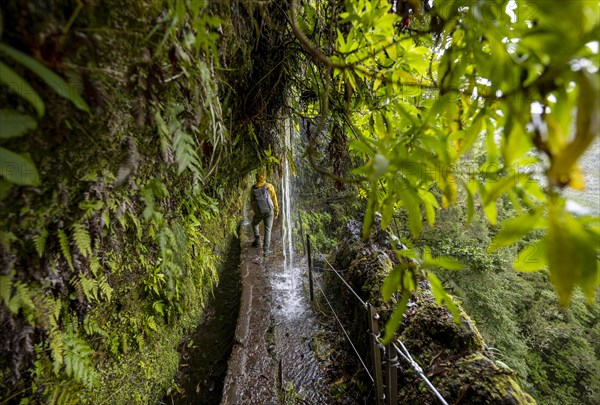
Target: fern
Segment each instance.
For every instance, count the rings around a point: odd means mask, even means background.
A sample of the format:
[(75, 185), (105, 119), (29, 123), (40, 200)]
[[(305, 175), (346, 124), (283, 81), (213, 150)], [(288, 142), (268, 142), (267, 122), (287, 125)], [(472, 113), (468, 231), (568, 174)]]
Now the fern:
[(106, 300), (110, 302), (111, 300), (113, 289), (108, 282), (108, 281), (105, 275), (101, 275), (99, 279), (98, 280), (98, 286), (101, 293), (106, 299)]
[(69, 245), (69, 242), (66, 234), (62, 229), (58, 229), (58, 235), (61, 251), (71, 270), (74, 270), (73, 262)]
[(91, 244), (91, 238), (89, 233), (87, 229), (80, 223), (75, 223), (71, 227), (73, 231), (72, 237), (75, 245), (84, 257), (88, 257), (92, 253)]
[(71, 285), (75, 290), (77, 294), (77, 297), (80, 302), (83, 302), (83, 299), (86, 294), (84, 291), (84, 288), (82, 284), (83, 283), (83, 279), (80, 274), (76, 276), (73, 276), (70, 280)]
[(146, 324), (148, 328), (155, 332), (157, 332), (158, 331), (154, 316), (148, 316), (146, 320)]
[(92, 356), (94, 352), (83, 340), (70, 331), (65, 336), (64, 365), (64, 369), (67, 376), (71, 377), (76, 381), (81, 383), (88, 388), (92, 388), (98, 378), (92, 364)]
[(86, 316), (84, 320), (83, 325), (85, 333), (89, 336), (96, 335), (106, 336), (106, 332), (98, 325), (98, 323), (89, 316)]
[(94, 279), (87, 279), (84, 275), (80, 274), (79, 276), (84, 293), (88, 301), (94, 301), (99, 302), (98, 291), (98, 281)]
[(68, 381), (60, 381), (59, 383), (52, 386), (49, 391), (49, 395), (45, 402), (49, 405), (64, 405), (77, 404), (78, 402), (77, 398), (73, 395), (78, 391), (74, 385)]
[(142, 241), (143, 231), (140, 221), (137, 216), (130, 212), (129, 216), (135, 227), (136, 231), (136, 236), (139, 241)]
[(51, 329), (50, 336), (50, 340), (49, 344), (53, 360), (53, 370), (54, 374), (58, 374), (60, 370), (64, 360), (63, 355), (64, 343), (64, 339), (62, 333), (58, 327)]
[(195, 149), (195, 142), (192, 136), (179, 129), (175, 131), (173, 138), (173, 148), (175, 152), (175, 156), (178, 163), (178, 174), (181, 174), (184, 170), (188, 169), (198, 178), (202, 178), (200, 161)]
[(47, 240), (48, 232), (46, 229), (42, 230), (42, 231), (40, 235), (35, 235), (33, 238), (36, 250), (40, 258), (42, 257), (45, 250), (46, 240)]
[(14, 289), (15, 289), (14, 294), (10, 299), (7, 305), (9, 309), (13, 314), (17, 314), (21, 309), (25, 318), (31, 325), (34, 325), (36, 317), (36, 307), (33, 300), (33, 296), (35, 292), (33, 287), (17, 280), (13, 285)]
[(0, 297), (7, 307), (10, 300), (12, 289), (12, 277), (8, 275), (0, 275)]
[(90, 269), (91, 273), (95, 276), (97, 276), (97, 273), (101, 266), (99, 259), (97, 256), (92, 255), (90, 258)]

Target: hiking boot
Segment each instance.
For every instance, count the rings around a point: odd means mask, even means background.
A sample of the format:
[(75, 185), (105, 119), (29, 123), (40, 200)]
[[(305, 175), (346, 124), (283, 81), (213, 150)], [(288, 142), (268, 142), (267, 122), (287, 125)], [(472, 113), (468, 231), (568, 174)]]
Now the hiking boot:
[(253, 247), (258, 247), (260, 244), (260, 238), (259, 236), (255, 236), (255, 238), (252, 244)]

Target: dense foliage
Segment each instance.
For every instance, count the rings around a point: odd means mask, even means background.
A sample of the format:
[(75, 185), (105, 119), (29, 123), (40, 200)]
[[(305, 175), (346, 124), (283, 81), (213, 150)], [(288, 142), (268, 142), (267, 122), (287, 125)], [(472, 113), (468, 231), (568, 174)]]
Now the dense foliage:
[[(283, 113), (294, 116), (312, 169), (333, 179), (335, 190), (345, 189), (346, 204), (331, 188), (328, 215), (305, 213), (304, 222), (315, 229), (323, 219), (333, 227), (357, 208), (364, 208), (364, 235), (368, 236), (376, 212), (382, 213), (382, 225), (401, 233), (403, 215), (416, 247), (402, 253), (413, 260), (411, 266), (396, 267), (384, 286), (384, 297), (398, 290), (406, 303), (419, 277), (428, 277), (438, 300), (458, 312), (433, 267), (457, 268), (461, 265), (449, 254), (490, 275), (490, 290), (511, 291), (520, 287), (519, 280), (534, 280), (521, 297), (503, 295), (501, 301), (525, 309), (540, 296), (552, 304), (555, 298), (546, 289), (537, 292), (547, 276), (565, 306), (574, 295), (574, 334), (592, 325), (598, 314), (584, 312), (577, 288), (592, 303), (598, 285), (598, 217), (573, 214), (563, 190), (586, 187), (578, 159), (599, 135), (598, 16), (597, 1), (385, 1), (386, 0), (304, 1), (302, 2), (204, 2), (199, 0), (141, 2), (3, 1), (0, 11), (0, 365), (3, 398), (23, 398), (24, 402), (148, 402), (169, 386), (177, 365), (175, 348), (201, 316), (203, 304), (216, 283), (219, 257), (239, 211), (246, 175), (262, 164), (276, 173), (287, 150), (281, 138)], [(507, 329), (488, 331), (508, 354), (509, 337), (528, 336), (547, 352), (516, 346), (512, 366), (532, 380), (541, 396), (555, 391), (557, 402), (575, 395), (543, 381), (564, 381), (565, 387), (582, 376), (563, 369), (560, 359), (577, 353), (583, 368), (588, 351), (574, 353), (561, 340), (543, 341), (544, 331), (515, 332), (525, 322), (507, 321), (506, 310), (485, 314), (508, 323)], [(459, 239), (438, 244), (422, 232), (445, 216), (439, 210), (464, 204), (464, 213), (456, 219), (476, 224), (482, 211), (491, 227), (481, 225), (481, 245)], [(511, 267), (526, 272), (547, 268), (549, 272), (519, 277), (507, 269), (506, 257), (494, 252), (508, 247), (516, 256)], [(386, 337), (391, 338), (404, 310), (402, 306), (393, 314)], [(525, 363), (516, 363), (517, 352), (527, 353)]]
[[(2, 2), (0, 56), (0, 169), (0, 402), (15, 401), (42, 403), (149, 403), (171, 388), (179, 363), (177, 348), (189, 331), (196, 327), (218, 281), (218, 271), (241, 209), (247, 174), (258, 167), (267, 143), (279, 144), (264, 123), (276, 116), (285, 81), (272, 63), (276, 56), (253, 61), (247, 43), (261, 37), (260, 52), (277, 55), (281, 35), (255, 32), (254, 24), (263, 11), (253, 5), (206, 4), (202, 1), (99, 2), (94, 4), (60, 1)], [(266, 73), (277, 76), (260, 84)]]
[[(446, 291), (463, 297), (467, 310), (473, 313), (490, 343), (502, 350), (499, 357), (520, 373), (532, 393), (544, 403), (593, 402), (597, 394), (597, 300), (594, 296), (600, 281), (597, 188), (587, 197), (593, 208), (581, 214), (564, 196), (588, 186), (578, 160), (599, 136), (598, 60), (599, 19), (597, 2), (548, 2), (476, 1), (422, 2), (348, 1), (340, 3), (305, 2), (292, 7), (294, 32), (310, 57), (302, 80), (296, 83), (303, 112), (299, 127), (308, 142), (307, 157), (315, 169), (364, 200), (366, 215), (364, 235), (368, 234), (377, 211), (382, 215), (382, 225), (406, 240), (411, 249), (397, 253), (413, 259), (413, 266), (400, 266), (393, 270), (382, 292), (387, 297), (397, 290), (405, 296), (417, 286), (415, 279), (425, 276), (431, 281), (438, 300), (458, 312)], [(400, 307), (388, 326), (386, 338), (391, 338), (405, 308)], [(459, 269), (463, 272), (431, 272), (426, 269)], [(589, 166), (595, 188), (596, 161)], [(321, 216), (323, 229), (332, 226), (329, 218)], [(548, 272), (529, 274), (516, 273), (513, 269), (526, 273), (546, 268)]]

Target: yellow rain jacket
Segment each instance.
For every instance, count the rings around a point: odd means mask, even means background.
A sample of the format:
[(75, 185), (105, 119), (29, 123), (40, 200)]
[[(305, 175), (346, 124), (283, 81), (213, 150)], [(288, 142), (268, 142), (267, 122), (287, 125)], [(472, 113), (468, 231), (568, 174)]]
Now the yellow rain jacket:
[[(275, 217), (278, 217), (279, 211), (278, 203), (276, 194), (273, 185), (267, 182), (267, 189), (273, 203), (273, 208)], [(266, 182), (266, 178), (263, 174), (259, 173), (256, 176), (257, 183), (255, 185), (256, 188), (262, 188)], [(253, 211), (257, 214), (259, 213), (257, 205), (252, 195), (252, 191), (250, 191), (250, 198), (251, 204)]]

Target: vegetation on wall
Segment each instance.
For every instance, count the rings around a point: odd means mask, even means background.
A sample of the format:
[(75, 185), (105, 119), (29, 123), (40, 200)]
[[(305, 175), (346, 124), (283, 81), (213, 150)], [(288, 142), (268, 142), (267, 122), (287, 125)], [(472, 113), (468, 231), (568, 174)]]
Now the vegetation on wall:
[(280, 77), (272, 78), (271, 56), (254, 64), (245, 42), (262, 38), (261, 50), (265, 55), (278, 47), (278, 32), (260, 34), (254, 30), (255, 20), (261, 16), (262, 6), (217, 4), (195, 1), (84, 4), (58, 0), (29, 2), (25, 8), (18, 2), (5, 2), (0, 9), (4, 23), (0, 45), (2, 95), (0, 99), (1, 136), (0, 221), (0, 294), (1, 400), (42, 403), (147, 403), (159, 398), (171, 387), (179, 361), (176, 349), (186, 334), (197, 325), (218, 281), (218, 269), (240, 212), (246, 175), (260, 164), (265, 147), (275, 137), (261, 122), (277, 114), (277, 105), (261, 98), (285, 83)]
[[(395, 267), (385, 285), (385, 295), (399, 291), (405, 304), (421, 276), (430, 279), (437, 299), (456, 311), (435, 267), (458, 268), (454, 255), (472, 269), (468, 274), (489, 274), (499, 295), (502, 283), (549, 279), (561, 304), (582, 307), (578, 288), (591, 304), (599, 282), (598, 217), (573, 214), (562, 191), (586, 188), (578, 159), (599, 135), (598, 4), (593, 1), (395, 1), (376, 0), (261, 2), (207, 2), (195, 0), (84, 3), (62, 0), (3, 1), (0, 31), (0, 258), (0, 368), (3, 396), (37, 402), (149, 402), (170, 385), (177, 363), (175, 350), (185, 331), (195, 325), (216, 282), (219, 254), (233, 228), (247, 174), (263, 164), (276, 173), (287, 147), (280, 138), (282, 117), (293, 116), (305, 143), (305, 158), (313, 170), (334, 180), (325, 197), (328, 214), (307, 213), (304, 221), (318, 232), (322, 222), (335, 229), (343, 217), (365, 207), (363, 236), (368, 236), (377, 211), (382, 215), (382, 226), (401, 232), (405, 222), (417, 246), (402, 253), (415, 265)], [(535, 389), (546, 396), (556, 387), (540, 383), (547, 376), (575, 377), (543, 354), (521, 345), (513, 349), (527, 354), (526, 361), (510, 365), (537, 381)], [(458, 219), (476, 225), (478, 245), (470, 236), (425, 247), (428, 229), (444, 224), (441, 209), (465, 206)], [(502, 335), (526, 326), (513, 320), (503, 330), (488, 330), (507, 348)], [(500, 278), (509, 265), (525, 273), (547, 268), (548, 273)], [(386, 331), (390, 339), (405, 310), (400, 304)], [(589, 326), (596, 315), (580, 311), (572, 319)], [(529, 294), (522, 298), (503, 296), (518, 308), (528, 307)], [(573, 393), (556, 391), (556, 398), (571, 398)], [(512, 264), (503, 253), (506, 247), (514, 254)], [(353, 203), (335, 197), (341, 190)]]

